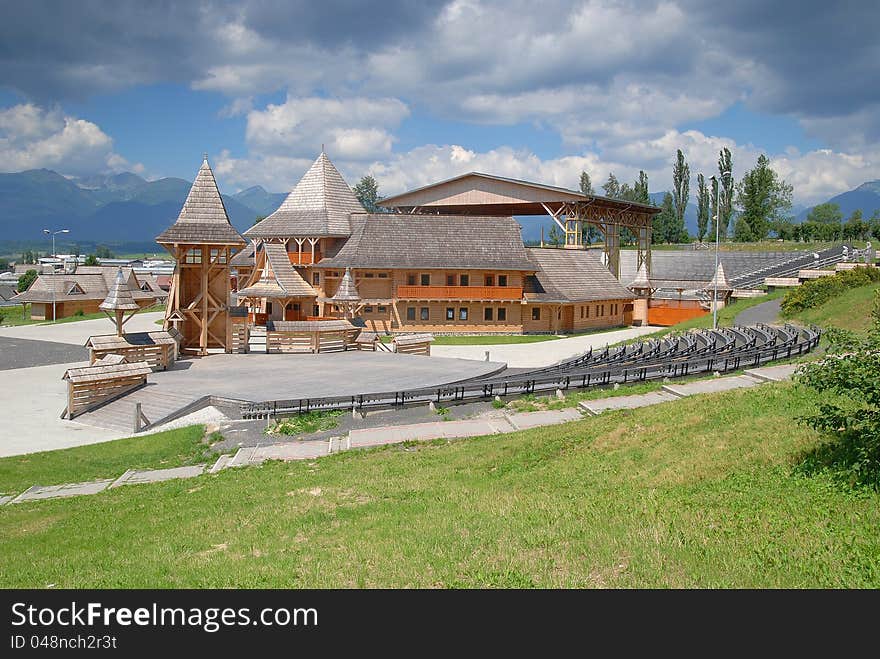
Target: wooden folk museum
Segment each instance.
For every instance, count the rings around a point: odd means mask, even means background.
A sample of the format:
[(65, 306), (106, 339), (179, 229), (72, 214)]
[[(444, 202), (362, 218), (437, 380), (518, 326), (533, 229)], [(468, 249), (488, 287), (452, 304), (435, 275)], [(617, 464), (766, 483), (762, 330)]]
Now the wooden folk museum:
[[(618, 281), (620, 229), (626, 227), (637, 237), (640, 271), (650, 274), (651, 217), (660, 210), (652, 206), (582, 194), (566, 189), (472, 172), (380, 201), (387, 213), (367, 213), (328, 156), (322, 152), (276, 211), (240, 235), (230, 223), (209, 164), (205, 158), (177, 221), (156, 239), (177, 259), (166, 311), (166, 328), (175, 327), (182, 333), (183, 347), (203, 353), (210, 349), (233, 350), (233, 321), (246, 319), (251, 326), (281, 321), (310, 323), (346, 319), (370, 331), (393, 333), (568, 333), (640, 322), (637, 295)], [(550, 215), (565, 233), (565, 248), (524, 247), (516, 215)], [(598, 227), (605, 237), (603, 252), (583, 249), (582, 238), (585, 222)]]

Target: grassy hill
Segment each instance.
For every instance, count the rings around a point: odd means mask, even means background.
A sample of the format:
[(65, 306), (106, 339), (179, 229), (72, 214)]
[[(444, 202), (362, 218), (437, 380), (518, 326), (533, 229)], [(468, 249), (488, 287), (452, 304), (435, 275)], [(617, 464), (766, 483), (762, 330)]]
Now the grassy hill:
[(819, 307), (802, 311), (792, 316), (791, 319), (805, 324), (810, 323), (823, 327), (833, 326), (858, 332), (863, 332), (867, 330), (870, 324), (870, 315), (871, 305), (875, 295), (880, 289), (880, 283), (847, 290)]
[(683, 400), (630, 412), (616, 412), (560, 426), (491, 437), (343, 453), (309, 462), (273, 463), (180, 481), (118, 488), (95, 496), (0, 507), (0, 587), (333, 587), (879, 587), (880, 583), (880, 494), (846, 488), (822, 472), (805, 477), (797, 465), (822, 439), (814, 432), (791, 420), (817, 404), (817, 395), (791, 385), (765, 385), (761, 388)]

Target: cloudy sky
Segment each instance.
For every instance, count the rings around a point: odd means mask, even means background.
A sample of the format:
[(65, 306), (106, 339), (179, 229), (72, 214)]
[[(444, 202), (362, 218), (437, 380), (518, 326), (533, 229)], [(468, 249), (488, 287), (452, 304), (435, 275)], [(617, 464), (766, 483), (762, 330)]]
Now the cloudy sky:
[(0, 0), (0, 172), (45, 167), (73, 176), (129, 170), (149, 177), (174, 176), (191, 179), (207, 151), (224, 192), (259, 184), (272, 191), (289, 190), (323, 146), (351, 183), (371, 172), (385, 195), (472, 170), (575, 187), (581, 169), (601, 183), (611, 170), (622, 180), (632, 180), (640, 168), (649, 172), (651, 191), (671, 188), (671, 163), (678, 147), (685, 151), (693, 172), (713, 173), (720, 147), (732, 148), (737, 177), (765, 152), (779, 173), (795, 187), (795, 203), (807, 205), (880, 176), (880, 3), (743, 0), (728, 3), (690, 1), (452, 0), (385, 0), (378, 2), (260, 0), (161, 2)]

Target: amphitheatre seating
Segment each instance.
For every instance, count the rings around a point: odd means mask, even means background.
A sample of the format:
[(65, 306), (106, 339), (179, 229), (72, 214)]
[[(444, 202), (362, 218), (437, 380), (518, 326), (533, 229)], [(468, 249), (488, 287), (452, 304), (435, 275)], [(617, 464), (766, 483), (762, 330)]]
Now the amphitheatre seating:
[(753, 298), (762, 297), (767, 295), (767, 291), (760, 289), (734, 289), (731, 294), (731, 297), (735, 299)]
[(392, 342), (392, 348), (394, 352), (404, 354), (421, 355), (430, 356), (430, 346), (434, 339), (433, 334), (406, 334), (395, 336)]
[(836, 270), (805, 269), (798, 270), (798, 277), (801, 281), (817, 279), (822, 277), (836, 275)]
[(768, 277), (764, 279), (766, 287), (771, 290), (775, 288), (790, 287), (798, 287), (801, 283), (797, 277)]
[(130, 363), (121, 355), (111, 354), (103, 357), (90, 366), (70, 369), (65, 372), (63, 379), (67, 381), (67, 405), (61, 417), (71, 419), (76, 416), (144, 385), (148, 374), (152, 372), (150, 364), (145, 361)]
[(122, 336), (112, 335), (99, 335), (90, 337), (84, 346), (89, 348), (90, 364), (94, 364), (103, 357), (110, 354), (116, 354), (124, 356), (129, 363), (144, 361), (154, 368), (165, 370), (174, 363), (179, 351), (180, 333), (175, 328), (165, 331), (127, 333)]
[(316, 321), (268, 321), (266, 328), (266, 353), (314, 353), (343, 351), (354, 345), (356, 338), (361, 330), (346, 320), (335, 319)]

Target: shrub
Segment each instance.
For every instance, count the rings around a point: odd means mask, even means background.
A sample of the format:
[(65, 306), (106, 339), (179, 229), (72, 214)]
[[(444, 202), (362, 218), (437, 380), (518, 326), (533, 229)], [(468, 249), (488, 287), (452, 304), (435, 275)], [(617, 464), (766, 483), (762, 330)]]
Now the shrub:
[(309, 434), (331, 429), (337, 427), (342, 411), (328, 411), (324, 412), (309, 412), (278, 421), (265, 431), (269, 434), (294, 435)]
[(880, 489), (880, 290), (875, 295), (872, 312), (872, 325), (865, 339), (850, 331), (831, 328), (826, 335), (830, 343), (825, 359), (802, 366), (796, 377), (798, 381), (821, 392), (837, 396), (821, 403), (815, 413), (801, 419), (814, 429), (834, 435), (838, 441), (819, 448), (808, 455), (801, 469), (807, 473), (827, 469), (842, 476), (852, 484), (865, 485)]
[(82, 309), (78, 309), (73, 315), (77, 317), (82, 317), (85, 315), (83, 310)]
[(874, 268), (860, 267), (852, 270), (842, 271), (836, 274), (805, 282), (800, 286), (792, 289), (787, 292), (781, 303), (782, 316), (790, 316), (806, 309), (814, 308), (819, 306), (846, 290), (872, 284), (880, 281), (880, 269)]

